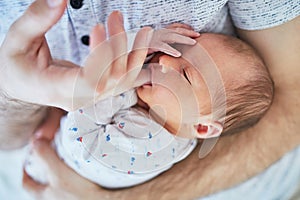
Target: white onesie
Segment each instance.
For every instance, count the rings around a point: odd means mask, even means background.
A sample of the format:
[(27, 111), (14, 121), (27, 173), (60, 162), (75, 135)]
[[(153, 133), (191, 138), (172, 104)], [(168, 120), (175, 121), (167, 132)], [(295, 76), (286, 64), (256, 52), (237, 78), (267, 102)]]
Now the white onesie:
[[(132, 107), (137, 103), (137, 96), (135, 90), (132, 89), (124, 93), (98, 102), (90, 107), (71, 112), (61, 120), (61, 130), (56, 134), (54, 146), (58, 154), (65, 163), (82, 176), (104, 187), (112, 188), (129, 187), (146, 181), (169, 169), (173, 164), (182, 160), (190, 154), (197, 144), (197, 140), (177, 137), (170, 133), (159, 124), (152, 120), (147, 113), (136, 107)], [(27, 173), (37, 180), (44, 183), (47, 182), (46, 177), (34, 156), (30, 156), (27, 163), (26, 168)]]

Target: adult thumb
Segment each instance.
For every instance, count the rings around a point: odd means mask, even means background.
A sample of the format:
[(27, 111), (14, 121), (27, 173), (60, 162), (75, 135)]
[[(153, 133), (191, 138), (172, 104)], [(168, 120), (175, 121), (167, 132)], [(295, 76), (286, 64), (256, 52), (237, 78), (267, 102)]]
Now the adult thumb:
[(26, 49), (26, 44), (29, 45), (38, 38), (43, 37), (46, 32), (60, 19), (64, 12), (66, 5), (67, 0), (37, 0), (33, 2), (25, 12), (12, 26), (9, 33), (11, 33), (12, 39), (17, 43), (25, 45)]

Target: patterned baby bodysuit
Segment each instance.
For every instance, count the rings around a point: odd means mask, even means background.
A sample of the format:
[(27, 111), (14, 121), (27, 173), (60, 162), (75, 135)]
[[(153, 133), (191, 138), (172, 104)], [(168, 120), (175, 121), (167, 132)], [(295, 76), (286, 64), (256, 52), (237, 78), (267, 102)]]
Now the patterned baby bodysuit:
[[(188, 156), (196, 146), (197, 141), (193, 139), (180, 138), (170, 133), (164, 128), (150, 117), (148, 113), (136, 106), (137, 100), (136, 92), (132, 89), (119, 95), (102, 100), (86, 108), (82, 108), (68, 114), (61, 122), (61, 130), (56, 134), (54, 146), (58, 154), (64, 162), (82, 176), (104, 187), (112, 188), (116, 188), (132, 186), (146, 181), (156, 176), (171, 167), (174, 163), (178, 162)], [(33, 154), (28, 160), (26, 168), (27, 172), (35, 179), (46, 184), (47, 180)]]

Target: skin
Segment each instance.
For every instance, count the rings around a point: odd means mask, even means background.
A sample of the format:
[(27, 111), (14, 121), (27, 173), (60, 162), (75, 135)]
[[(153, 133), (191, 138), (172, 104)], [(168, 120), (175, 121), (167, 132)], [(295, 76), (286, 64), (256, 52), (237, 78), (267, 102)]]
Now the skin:
[[(147, 104), (148, 107), (153, 108), (158, 107), (161, 109), (154, 111), (159, 117), (160, 115), (160, 120), (164, 122), (164, 127), (173, 133), (177, 133), (179, 128), (180, 123), (184, 120), (179, 116), (182, 116), (182, 109), (192, 107), (187, 100), (179, 98), (179, 91), (174, 89), (179, 87), (183, 87), (188, 91), (190, 87), (190, 93), (189, 98), (192, 98), (193, 95), (198, 106), (193, 109), (199, 110), (199, 117), (200, 115), (200, 109), (202, 115), (208, 114), (210, 106), (209, 95), (208, 90), (205, 83), (201, 76), (193, 66), (181, 57), (179, 58), (175, 58), (171, 56), (163, 54), (159, 55), (154, 57), (151, 62), (154, 63), (159, 63), (167, 72), (162, 73), (159, 68), (158, 73), (164, 74), (164, 76), (170, 76), (169, 73), (176, 74), (176, 76), (172, 77), (171, 81), (164, 81), (161, 83), (152, 83), (152, 85), (143, 85), (137, 89), (137, 93), (140, 99)], [(186, 76), (185, 78), (183, 68), (185, 70), (187, 78)], [(172, 87), (175, 82), (178, 86)]]
[[(190, 63), (187, 58), (183, 57), (176, 58), (165, 54), (158, 54), (150, 61), (153, 63), (159, 63), (165, 71), (164, 73), (166, 77), (170, 76), (169, 71), (174, 72), (180, 76), (173, 76), (170, 81), (163, 81), (163, 84), (143, 85), (137, 89), (137, 93), (140, 99), (148, 105), (151, 108), (159, 106), (163, 110), (161, 118), (165, 118), (161, 121), (165, 122), (164, 127), (173, 133), (177, 133), (179, 126), (186, 119), (182, 119), (182, 110), (186, 109), (187, 110), (198, 110), (198, 116), (201, 120), (201, 116), (209, 115), (211, 112), (211, 104), (209, 90), (201, 73), (197, 67)], [(227, 36), (209, 33), (205, 33), (195, 39), (207, 52), (211, 57), (217, 68), (220, 73), (221, 78), (224, 84), (225, 90), (235, 85), (240, 84), (242, 85), (244, 80), (248, 79), (249, 76), (254, 76), (250, 69), (251, 65), (248, 64), (247, 58), (236, 57), (232, 60), (232, 56), (224, 46), (222, 39)], [(191, 94), (186, 95), (187, 99), (182, 99), (178, 98), (179, 92), (177, 89), (180, 87), (187, 90), (191, 87)], [(185, 100), (193, 98), (193, 94), (197, 103), (197, 107), (190, 109), (191, 105), (189, 101)], [(198, 52), (197, 45), (189, 47), (189, 53), (190, 55), (193, 51), (196, 56)], [(172, 88), (172, 84), (176, 84), (176, 86)]]
[[(180, 41), (184, 44), (195, 45), (195, 41), (189, 37), (199, 36), (199, 33), (183, 28), (179, 28), (173, 31), (165, 29), (164, 31), (165, 37), (161, 37), (160, 32), (154, 31), (149, 27), (142, 28), (137, 34), (133, 47), (134, 51), (129, 54), (127, 51), (127, 41), (123, 26), (123, 18), (121, 12), (115, 11), (108, 19), (108, 34), (106, 37), (106, 31), (103, 25), (99, 25), (94, 28), (91, 35), (91, 53), (86, 59), (83, 68), (73, 63), (63, 60), (57, 60), (52, 57), (44, 34), (60, 19), (66, 9), (67, 0), (59, 0), (60, 3), (51, 8), (46, 2), (46, 0), (36, 0), (25, 12), (10, 28), (0, 48), (0, 82), (1, 88), (8, 97), (40, 105), (58, 107), (68, 111), (76, 109), (94, 100), (94, 97), (103, 98), (118, 85), (120, 93), (129, 89), (136, 78), (142, 66), (147, 54), (149, 46), (153, 47), (152, 51), (156, 51), (160, 50), (175, 56), (179, 53), (168, 44), (175, 42)], [(154, 43), (152, 38), (161, 38), (158, 44)], [(98, 52), (102, 53), (99, 59)], [(161, 44), (164, 49), (159, 49)], [(106, 40), (108, 36), (111, 40)]]
[[(95, 100), (107, 97), (114, 91), (118, 94), (131, 88), (143, 64), (150, 46), (152, 52), (162, 51), (177, 57), (179, 52), (168, 44), (177, 42), (182, 44), (193, 45), (196, 41), (190, 38), (200, 36), (187, 26), (183, 26), (170, 29), (163, 29), (154, 31), (149, 27), (145, 27), (138, 32), (130, 54), (127, 51), (127, 39), (124, 31), (122, 13), (115, 11), (108, 17), (108, 35), (103, 25), (99, 24), (92, 30), (90, 43), (91, 53), (86, 59), (83, 68), (73, 63), (63, 60), (56, 60), (52, 58), (44, 35), (59, 19), (64, 12), (67, 0), (63, 0), (58, 4), (52, 4), (48, 5), (46, 0), (36, 0), (10, 28), (0, 49), (0, 106), (1, 114), (6, 117), (0, 118), (0, 123), (8, 125), (0, 130), (7, 134), (0, 134), (1, 141), (0, 149), (6, 149), (17, 148), (28, 143), (30, 136), (44, 118), (48, 106), (53, 106), (69, 111), (91, 103)], [(19, 130), (27, 131), (19, 135)], [(33, 26), (32, 30), (27, 28)], [(34, 118), (31, 113), (35, 113)]]
[[(254, 127), (244, 132), (220, 139), (213, 152), (203, 160), (199, 160), (197, 156), (197, 150), (188, 158), (154, 180), (132, 188), (124, 190), (109, 191), (97, 187), (79, 176), (60, 162), (50, 147), (48, 140), (40, 139), (35, 142), (35, 150), (48, 165), (47, 173), (53, 178), (49, 185), (41, 187), (24, 175), (24, 186), (39, 199), (100, 199), (146, 199), (191, 199), (209, 194), (233, 186), (242, 182), (262, 171), (289, 151), (300, 144), (299, 130), (300, 126), (300, 92), (298, 88), (300, 81), (299, 66), (300, 60), (299, 37), (300, 17), (277, 27), (256, 31), (238, 31), (240, 37), (247, 41), (260, 53), (271, 73), (276, 86), (274, 101), (272, 106), (265, 117)], [(52, 124), (46, 123), (39, 132), (55, 133), (56, 127)], [(227, 161), (231, 161), (229, 166)]]
[[(98, 27), (99, 31), (98, 37), (95, 37), (96, 42), (103, 42), (97, 49), (99, 51), (105, 52), (103, 59), (98, 59), (93, 56), (98, 52), (94, 50), (87, 58), (83, 68), (67, 61), (53, 59), (51, 55), (44, 35), (60, 18), (64, 11), (66, 1), (64, 1), (57, 7), (51, 8), (42, 0), (38, 0), (32, 4), (28, 10), (11, 26), (1, 47), (0, 52), (0, 69), (2, 73), (0, 75), (0, 85), (8, 97), (24, 101), (41, 105), (58, 107), (68, 111), (78, 108), (85, 104), (84, 102), (91, 102), (95, 94), (105, 94), (115, 86), (122, 76), (124, 82), (134, 82), (138, 73), (138, 68), (140, 68), (147, 54), (147, 50), (145, 47), (149, 45), (149, 39), (147, 39), (151, 34), (151, 28), (143, 28), (137, 34), (137, 41), (134, 45), (134, 50), (131, 55), (123, 54), (127, 49), (127, 44), (119, 41), (126, 41), (126, 34), (119, 34), (123, 31), (123, 23), (119, 12), (114, 12), (109, 21), (109, 36), (114, 37), (114, 40), (104, 42), (106, 38), (104, 27)], [(40, 21), (47, 21), (42, 27)], [(99, 65), (94, 65), (95, 59), (97, 59)], [(27, 29), (32, 26), (34, 29)], [(123, 45), (117, 45), (118, 42)], [(114, 60), (113, 64), (110, 60)], [(132, 72), (127, 75), (130, 70)]]
[[(64, 165), (55, 165), (50, 163), (59, 163), (57, 156), (51, 150), (47, 141), (43, 140), (38, 141), (35, 149), (43, 160), (50, 165), (48, 172), (55, 177), (63, 175), (60, 180), (47, 186), (47, 194), (55, 195), (60, 190), (64, 191), (67, 195), (74, 194), (73, 199), (79, 199), (84, 196), (75, 188), (82, 187), (87, 187), (84, 194), (86, 199), (133, 199), (152, 199), (156, 198), (163, 199), (191, 199), (210, 194), (235, 185), (251, 177), (264, 170), (286, 153), (300, 144), (300, 136), (298, 131), (300, 127), (300, 117), (298, 113), (300, 112), (300, 92), (297, 88), (300, 83), (300, 75), (298, 71), (300, 62), (299, 57), (300, 51), (298, 46), (300, 39), (299, 37), (300, 17), (277, 27), (259, 31), (247, 31), (239, 30), (239, 35), (253, 45), (260, 53), (269, 68), (276, 86), (276, 90), (273, 104), (264, 118), (254, 127), (240, 134), (236, 134), (226, 137), (222, 137), (212, 152), (204, 160), (199, 160), (197, 156), (197, 150), (193, 152), (191, 156), (168, 171), (150, 182), (128, 189), (118, 191), (110, 191), (99, 188), (92, 187), (90, 183), (81, 178), (79, 184), (73, 181), (71, 183), (63, 181), (79, 176)], [(24, 184), (31, 193), (44, 197), (42, 199), (48, 199), (47, 196), (43, 196), (44, 191), (38, 190), (38, 186), (30, 180), (25, 179)], [(54, 126), (49, 126), (40, 130), (51, 132)], [(63, 196), (54, 196), (62, 200)], [(284, 41), (280, 43), (274, 41)], [(290, 49), (290, 51), (285, 51), (285, 49)], [(228, 166), (228, 161), (231, 161)]]

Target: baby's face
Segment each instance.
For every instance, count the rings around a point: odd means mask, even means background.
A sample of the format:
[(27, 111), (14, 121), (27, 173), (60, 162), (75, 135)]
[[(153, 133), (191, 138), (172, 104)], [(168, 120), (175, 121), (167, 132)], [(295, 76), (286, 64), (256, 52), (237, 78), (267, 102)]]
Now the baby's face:
[(206, 85), (201, 75), (194, 66), (193, 66), (183, 58), (177, 58), (162, 54), (158, 54), (153, 58), (151, 62), (160, 64), (151, 68), (152, 77), (152, 84), (145, 84), (138, 88), (137, 91), (139, 98), (147, 104), (159, 119), (166, 129), (173, 133), (177, 133), (180, 123), (188, 123), (193, 120), (193, 115), (195, 119), (200, 115), (204, 115), (210, 113), (210, 96)]
[(247, 45), (227, 36), (215, 34), (204, 34), (196, 39), (198, 43), (191, 47), (176, 45), (182, 53), (182, 57), (176, 58), (163, 54), (156, 55), (152, 60), (154, 67), (150, 67), (152, 84), (146, 84), (139, 87), (137, 91), (139, 98), (143, 101), (150, 107), (150, 114), (160, 120), (160, 123), (173, 134), (182, 133), (181, 124), (188, 125), (200, 125), (200, 130), (196, 129), (198, 134), (202, 133), (202, 125), (209, 126), (214, 124), (223, 125), (227, 110), (228, 103), (233, 104), (237, 102), (244, 101), (249, 102), (249, 99), (245, 99), (241, 96), (235, 95), (238, 89), (247, 87), (251, 90), (253, 86), (249, 85), (251, 81), (256, 80), (258, 70), (265, 70), (262, 62), (251, 49)]

